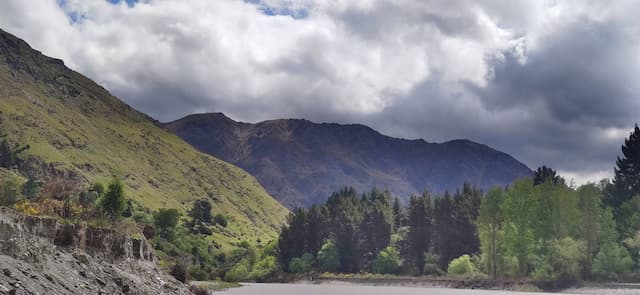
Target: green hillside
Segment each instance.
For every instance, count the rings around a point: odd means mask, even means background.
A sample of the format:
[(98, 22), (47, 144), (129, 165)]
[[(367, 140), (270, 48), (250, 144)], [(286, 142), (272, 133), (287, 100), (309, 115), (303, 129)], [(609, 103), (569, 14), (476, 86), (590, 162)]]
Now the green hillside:
[(230, 217), (229, 228), (219, 228), (213, 238), (226, 245), (239, 240), (255, 241), (274, 238), (288, 211), (270, 196), (253, 177), (238, 167), (199, 152), (176, 136), (162, 129), (154, 120), (130, 107), (89, 79), (65, 67), (62, 61), (47, 57), (32, 49), (23, 41), (5, 32), (0, 29), (0, 119), (11, 140), (32, 146), (27, 153), (44, 162), (54, 164), (57, 170), (70, 170), (76, 172), (88, 183), (96, 181), (107, 181), (113, 177), (120, 177), (127, 186), (127, 196), (150, 208), (172, 207), (186, 211), (195, 199), (206, 197), (212, 201), (215, 213), (221, 213)]

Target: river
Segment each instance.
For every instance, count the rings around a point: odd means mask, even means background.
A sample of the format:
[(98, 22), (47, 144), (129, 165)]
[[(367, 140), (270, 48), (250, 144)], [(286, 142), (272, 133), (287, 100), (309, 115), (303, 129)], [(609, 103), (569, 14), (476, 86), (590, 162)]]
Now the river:
[[(216, 292), (216, 294), (233, 295), (361, 295), (387, 295), (391, 294), (414, 295), (482, 295), (496, 294), (497, 295), (531, 295), (552, 294), (539, 292), (533, 293), (505, 291), (481, 290), (453, 289), (437, 288), (402, 287), (394, 286), (368, 286), (348, 284), (245, 284), (243, 287), (231, 289), (223, 292)], [(621, 293), (611, 293), (615, 295)], [(561, 293), (552, 293), (555, 294), (563, 294)], [(595, 294), (590, 292), (588, 294)]]

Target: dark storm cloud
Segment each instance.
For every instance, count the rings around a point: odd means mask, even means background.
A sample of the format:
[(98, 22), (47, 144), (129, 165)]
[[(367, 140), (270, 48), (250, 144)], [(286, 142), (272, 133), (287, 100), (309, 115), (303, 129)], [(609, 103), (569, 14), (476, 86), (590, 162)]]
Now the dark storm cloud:
[[(25, 1), (11, 0), (0, 3), (0, 26), (15, 33), (49, 55), (63, 58), (69, 65), (92, 78), (135, 107), (164, 122), (194, 112), (221, 111), (239, 120), (254, 121), (282, 117), (305, 118), (321, 122), (365, 123), (395, 137), (421, 137), (433, 142), (465, 137), (506, 151), (533, 168), (546, 163), (583, 182), (610, 175), (620, 144), (638, 117), (640, 88), (636, 80), (640, 71), (640, 22), (636, 20), (640, 9), (635, 1), (511, 1), (351, 0), (171, 1), (167, 0), (141, 1), (132, 6), (122, 2), (68, 0), (61, 2), (50, 0)], [(73, 15), (83, 15), (82, 21), (70, 21)]]

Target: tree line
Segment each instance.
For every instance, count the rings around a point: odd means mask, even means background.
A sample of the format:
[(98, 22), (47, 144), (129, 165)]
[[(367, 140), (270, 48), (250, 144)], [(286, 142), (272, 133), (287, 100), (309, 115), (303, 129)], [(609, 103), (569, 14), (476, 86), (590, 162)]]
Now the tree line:
[(311, 269), (324, 272), (356, 273), (365, 272), (420, 275), (421, 274), (442, 274), (451, 260), (466, 253), (475, 253), (479, 251), (480, 245), (475, 226), (482, 195), (482, 191), (466, 183), (462, 189), (452, 194), (446, 193), (442, 196), (433, 197), (427, 192), (410, 198), (407, 205), (402, 205), (398, 198), (393, 198), (389, 192), (375, 189), (367, 193), (359, 194), (352, 188), (347, 188), (335, 193), (322, 205), (316, 205), (306, 209), (297, 209), (289, 217), (289, 225), (283, 228), (279, 240), (279, 261), (285, 272), (299, 272)]
[(530, 277), (540, 281), (572, 283), (581, 280), (620, 280), (634, 276), (640, 268), (640, 147), (640, 130), (637, 125), (622, 147), (622, 156), (616, 162), (614, 179), (575, 187), (570, 185), (551, 168), (544, 166), (537, 169), (532, 177), (518, 180), (505, 187), (497, 187), (485, 192), (467, 184), (453, 194), (432, 197), (427, 191), (419, 196), (412, 196), (405, 205), (385, 191), (375, 190), (360, 195), (350, 187), (335, 193), (324, 204), (296, 210), (289, 216), (289, 224), (282, 229), (278, 246), (278, 261), (285, 272), (302, 272), (315, 271), (341, 273), (367, 272), (416, 275), (437, 275), (446, 273), (484, 276), (494, 278), (517, 278)]

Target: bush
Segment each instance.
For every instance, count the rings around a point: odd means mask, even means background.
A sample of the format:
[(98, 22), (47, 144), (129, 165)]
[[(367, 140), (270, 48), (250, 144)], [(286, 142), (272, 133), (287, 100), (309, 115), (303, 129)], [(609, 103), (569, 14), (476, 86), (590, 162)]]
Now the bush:
[(244, 260), (232, 267), (225, 275), (225, 280), (229, 282), (238, 282), (242, 280), (246, 280), (249, 276), (250, 272), (249, 273), (250, 267), (248, 261)]
[(397, 272), (400, 266), (400, 256), (398, 252), (395, 248), (391, 247), (387, 247), (380, 251), (376, 257), (373, 262), (373, 272), (380, 274), (393, 274)]
[(250, 275), (251, 279), (258, 281), (261, 281), (269, 277), (278, 271), (278, 266), (276, 258), (273, 256), (266, 256), (259, 261), (254, 265), (253, 270)]
[(478, 271), (476, 267), (473, 263), (470, 256), (465, 254), (451, 261), (448, 267), (447, 271), (449, 274), (460, 275), (472, 275), (478, 273)]
[(185, 262), (185, 258), (181, 261), (180, 261), (173, 266), (170, 271), (170, 275), (174, 277), (179, 281), (184, 283), (188, 283), (187, 282), (189, 278), (188, 267), (188, 263)]
[(21, 183), (17, 177), (8, 177), (0, 183), (0, 205), (9, 206), (13, 205), (19, 201), (23, 199)]
[(228, 223), (227, 219), (224, 215), (220, 214), (218, 214), (214, 216), (214, 221), (217, 225), (218, 224), (223, 227), (227, 227)]
[(445, 274), (445, 272), (440, 268), (438, 263), (439, 263), (440, 258), (437, 254), (430, 252), (426, 252), (428, 253), (425, 253), (423, 274), (426, 275), (431, 275), (440, 276)]
[(302, 257), (294, 258), (293, 258), (289, 264), (289, 268), (292, 273), (307, 273), (311, 271), (314, 259), (312, 254), (306, 253), (301, 256)]
[(325, 272), (336, 272), (340, 266), (340, 262), (336, 246), (334, 241), (330, 239), (327, 239), (322, 246), (317, 255), (317, 263), (320, 269)]
[(136, 223), (144, 225), (149, 225), (154, 223), (153, 215), (152, 217), (151, 215), (141, 211), (136, 211), (132, 216), (132, 217)]
[(205, 281), (209, 279), (208, 276), (207, 272), (206, 272), (198, 266), (197, 265), (193, 265), (189, 267), (188, 268), (188, 272), (190, 277), (194, 280), (201, 281)]
[(170, 240), (173, 238), (174, 231), (177, 225), (180, 214), (177, 209), (173, 209), (160, 208), (154, 216), (154, 222), (157, 229), (161, 237)]
[(191, 210), (189, 211), (189, 215), (195, 223), (198, 221), (203, 223), (210, 224), (212, 220), (211, 212), (212, 206), (209, 201), (204, 199), (196, 200), (193, 205)]
[(98, 203), (100, 208), (115, 221), (121, 215), (127, 207), (127, 203), (124, 194), (124, 188), (122, 184), (119, 180), (115, 179), (109, 184), (107, 191), (100, 199)]
[(596, 278), (602, 280), (617, 280), (622, 275), (630, 272), (633, 266), (633, 262), (627, 250), (623, 247), (612, 242), (604, 244), (596, 256), (593, 265), (593, 273)]

